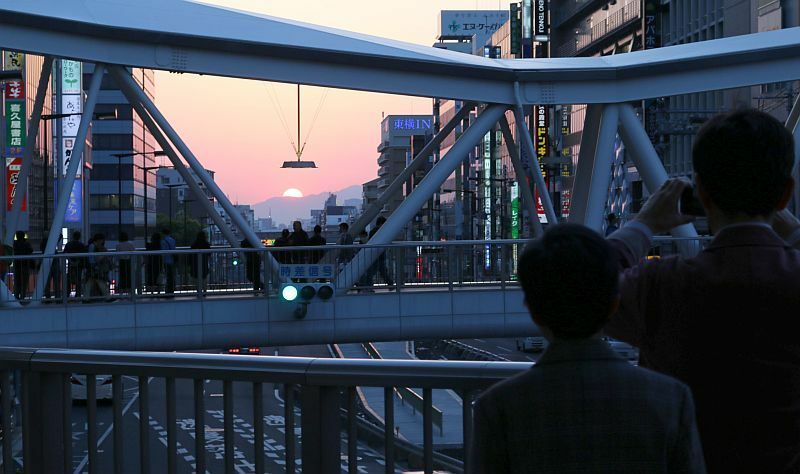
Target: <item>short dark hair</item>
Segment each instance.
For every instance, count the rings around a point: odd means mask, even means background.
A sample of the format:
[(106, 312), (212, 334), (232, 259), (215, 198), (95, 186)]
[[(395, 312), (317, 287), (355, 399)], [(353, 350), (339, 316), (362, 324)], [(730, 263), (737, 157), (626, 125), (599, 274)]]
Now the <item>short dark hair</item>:
[(317, 234), (321, 233), (322, 229), (320, 225), (315, 225), (314, 229), (314, 233), (318, 233)]
[(613, 249), (600, 235), (586, 227), (575, 224), (561, 224), (550, 228), (543, 236), (528, 245), (518, 261), (518, 276), (528, 305), (532, 313), (560, 339), (576, 339), (589, 337), (601, 329), (607, 322), (612, 303), (618, 292), (619, 268)]
[(339, 224), (339, 228), (345, 231), (346, 231), (349, 229), (349, 225), (347, 222), (343, 222)]
[(615, 213), (609, 213), (607, 216), (607, 221), (610, 223), (614, 223), (617, 219), (617, 217)]
[(754, 109), (743, 109), (729, 113), (718, 115), (709, 120), (697, 134), (693, 147), (693, 167), (713, 203), (724, 213), (733, 215), (766, 216), (776, 210), (785, 190), (786, 183), (791, 177), (791, 171), (794, 164), (794, 145), (792, 136), (782, 123), (768, 114)]
[(73, 240), (79, 241), (81, 238), (81, 232), (79, 231), (74, 231), (72, 235)]

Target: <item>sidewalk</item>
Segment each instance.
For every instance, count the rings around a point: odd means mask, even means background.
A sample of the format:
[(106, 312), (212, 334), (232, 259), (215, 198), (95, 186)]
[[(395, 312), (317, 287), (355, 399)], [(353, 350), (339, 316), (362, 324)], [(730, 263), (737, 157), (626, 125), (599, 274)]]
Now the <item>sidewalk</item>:
[[(441, 431), (437, 425), (433, 425), (433, 445), (461, 445), (463, 441), (462, 426), (462, 409), (461, 400), (452, 390), (433, 390), (433, 405), (442, 411), (443, 425)], [(417, 412), (409, 405), (405, 404), (395, 393), (394, 398), (395, 420), (395, 427), (399, 429), (399, 436), (412, 443), (422, 445), (423, 439), (422, 412)], [(360, 387), (358, 390), (365, 405), (378, 418), (383, 420), (384, 414), (384, 390), (380, 387)], [(415, 359), (406, 350), (406, 342), (373, 343), (383, 359), (398, 359), (411, 360)], [(345, 358), (368, 358), (369, 356), (360, 344), (340, 344), (339, 348)], [(417, 394), (422, 395), (421, 389), (413, 389)]]

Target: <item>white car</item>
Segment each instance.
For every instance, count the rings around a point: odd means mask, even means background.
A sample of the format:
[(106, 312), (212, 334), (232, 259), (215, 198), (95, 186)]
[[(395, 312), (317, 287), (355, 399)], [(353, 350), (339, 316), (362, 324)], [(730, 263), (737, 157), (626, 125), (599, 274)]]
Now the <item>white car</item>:
[(526, 337), (522, 339), (517, 339), (516, 342), (517, 350), (525, 352), (541, 352), (547, 347), (548, 343), (545, 337), (541, 336), (535, 336), (531, 337)]
[[(113, 400), (113, 379), (111, 375), (95, 375), (96, 379), (96, 389), (95, 391), (97, 400)], [(87, 375), (77, 374), (73, 374), (70, 376), (72, 399), (75, 400), (87, 400), (87, 389), (86, 385), (87, 379)]]
[(617, 340), (610, 338), (606, 338), (607, 342), (616, 353), (625, 359), (631, 362), (638, 362), (639, 356), (639, 349), (627, 343)]

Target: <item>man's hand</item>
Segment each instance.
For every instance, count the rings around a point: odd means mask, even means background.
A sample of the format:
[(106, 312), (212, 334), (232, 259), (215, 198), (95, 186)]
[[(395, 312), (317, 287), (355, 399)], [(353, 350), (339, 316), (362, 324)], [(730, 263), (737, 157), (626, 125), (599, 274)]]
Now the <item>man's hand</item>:
[(800, 227), (800, 220), (796, 217), (787, 209), (783, 209), (775, 214), (771, 223), (773, 229), (779, 236), (785, 240), (794, 234)]
[(692, 186), (689, 180), (681, 179), (668, 179), (657, 192), (651, 195), (635, 220), (646, 225), (656, 234), (668, 231), (677, 226), (693, 222), (694, 217), (687, 215), (679, 214), (678, 205), (681, 195), (685, 188)]

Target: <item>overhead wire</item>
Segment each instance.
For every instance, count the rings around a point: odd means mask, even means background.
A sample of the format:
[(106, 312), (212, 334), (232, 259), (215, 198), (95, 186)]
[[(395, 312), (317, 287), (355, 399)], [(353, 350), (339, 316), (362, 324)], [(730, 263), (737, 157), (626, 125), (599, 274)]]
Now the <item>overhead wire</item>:
[(329, 93), (329, 89), (326, 88), (320, 101), (316, 109), (310, 125), (302, 144), (302, 145), (298, 153), (302, 154), (307, 142), (310, 135), (315, 125)]
[(279, 119), (295, 153), (299, 152), (298, 146), (292, 137), (287, 121), (276, 92), (275, 93), (273, 84), (267, 82), (267, 88), (268, 96), (273, 106), (277, 113)]

